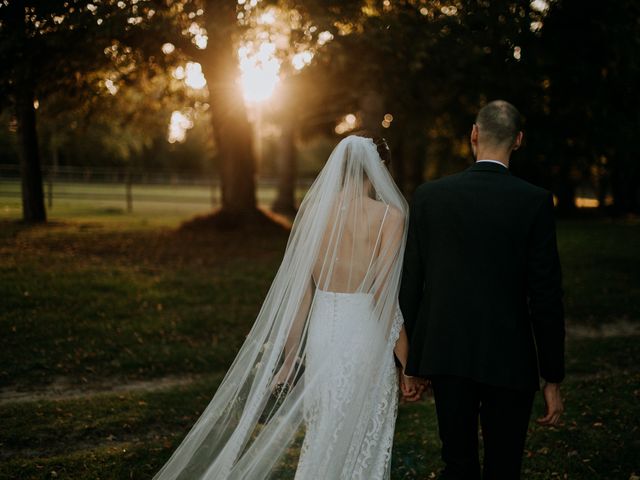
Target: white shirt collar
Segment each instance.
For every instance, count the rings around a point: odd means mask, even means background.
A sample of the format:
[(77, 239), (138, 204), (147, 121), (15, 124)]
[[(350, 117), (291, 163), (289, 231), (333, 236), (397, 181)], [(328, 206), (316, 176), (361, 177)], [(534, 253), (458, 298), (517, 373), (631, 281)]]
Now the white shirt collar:
[(496, 163), (504, 167), (505, 168), (509, 168), (501, 162), (496, 160), (488, 159), (483, 159), (481, 160), (477, 160), (476, 163), (485, 162), (489, 162)]

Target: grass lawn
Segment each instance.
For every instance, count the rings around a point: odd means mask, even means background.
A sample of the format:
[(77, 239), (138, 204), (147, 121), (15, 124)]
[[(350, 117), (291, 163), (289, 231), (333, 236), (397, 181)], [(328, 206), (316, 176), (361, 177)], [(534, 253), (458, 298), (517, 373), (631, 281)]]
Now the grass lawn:
[[(181, 219), (198, 212), (169, 206), (132, 214), (111, 211), (111, 207), (87, 203), (80, 215), (76, 207), (58, 203), (52, 213), (52, 225), (26, 228), (13, 222), (16, 209), (3, 199), (0, 205), (0, 458), (0, 479), (99, 479), (152, 478), (209, 401), (255, 317), (280, 260), (287, 238), (286, 231), (267, 235), (230, 233), (222, 234), (179, 232), (174, 228)], [(569, 333), (565, 391), (567, 412), (562, 427), (547, 430), (531, 424), (522, 478), (630, 479), (640, 475), (640, 264), (640, 224), (636, 221), (560, 221), (558, 231), (564, 272)], [(418, 404), (401, 405), (394, 448), (393, 479), (428, 479), (441, 467), (433, 403), (428, 400)], [(534, 414), (543, 411), (538, 397)]]
[[(221, 193), (219, 187), (212, 188), (207, 185), (134, 184), (132, 188), (132, 212), (127, 211), (126, 191), (124, 184), (88, 182), (57, 182), (53, 184), (52, 207), (47, 207), (49, 216), (61, 220), (70, 220), (76, 222), (99, 222), (111, 225), (126, 225), (130, 227), (158, 227), (175, 225), (192, 215), (208, 213), (212, 206), (218, 207), (221, 199)], [(22, 215), (21, 198), (21, 189), (19, 181), (0, 178), (0, 219), (20, 219)], [(259, 181), (259, 185), (256, 191), (257, 201), (260, 206), (269, 208), (275, 200), (277, 193), (276, 187)], [(296, 190), (297, 200), (301, 200), (306, 190), (302, 183)], [(48, 202), (48, 187), (45, 187), (45, 203)]]

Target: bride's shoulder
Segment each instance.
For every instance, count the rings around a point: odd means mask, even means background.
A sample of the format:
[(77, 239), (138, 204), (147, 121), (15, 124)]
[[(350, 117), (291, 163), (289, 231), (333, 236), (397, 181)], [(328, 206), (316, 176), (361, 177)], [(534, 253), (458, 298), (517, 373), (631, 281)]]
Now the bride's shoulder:
[(405, 216), (400, 209), (395, 206), (391, 205), (389, 205), (388, 211), (388, 215), (389, 219), (394, 221), (397, 222), (401, 222), (405, 217)]
[(405, 217), (401, 210), (397, 207), (393, 205), (385, 203), (381, 201), (372, 199), (367, 199), (370, 203), (370, 208), (381, 218), (386, 215), (387, 220), (394, 222), (399, 222)]

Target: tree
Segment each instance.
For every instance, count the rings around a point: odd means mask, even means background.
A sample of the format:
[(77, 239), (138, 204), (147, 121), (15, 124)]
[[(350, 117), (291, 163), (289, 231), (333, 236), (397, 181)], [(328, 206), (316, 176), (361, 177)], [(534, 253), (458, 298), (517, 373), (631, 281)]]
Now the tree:
[[(33, 47), (25, 18), (27, 11), (21, 3), (12, 2), (3, 7), (2, 29), (3, 37), (2, 48), (0, 55), (3, 64), (9, 67), (8, 85), (4, 85), (5, 92), (11, 88), (14, 103), (19, 143), (23, 215), (24, 221), (31, 223), (46, 222), (46, 217), (40, 163), (40, 155), (36, 128), (35, 63)], [(14, 61), (9, 62), (10, 54)]]
[[(514, 55), (516, 47), (530, 35), (530, 9), (525, 2), (423, 2), (402, 1), (389, 3), (368, 2), (344, 35), (336, 35), (335, 45), (329, 53), (345, 60), (332, 62), (331, 67), (339, 70), (344, 89), (359, 93), (360, 113), (365, 117), (379, 117), (369, 125), (380, 125), (384, 118), (382, 114), (389, 115), (382, 132), (391, 142), (394, 159), (392, 163), (398, 183), (407, 195), (423, 180), (425, 173), (435, 177), (458, 169), (472, 160), (467, 144), (468, 130), (481, 103), (495, 96), (513, 101), (517, 104), (527, 104), (519, 93), (526, 69)], [(382, 108), (371, 109), (370, 92), (382, 99)], [(366, 110), (378, 110), (373, 115)]]
[[(97, 85), (88, 84), (89, 73), (101, 70), (115, 69), (118, 82), (135, 82), (148, 67), (163, 67), (156, 74), (168, 74), (177, 62), (190, 58), (200, 62), (207, 80), (212, 124), (219, 156), (223, 190), (222, 214), (237, 219), (257, 212), (255, 202), (255, 171), (250, 126), (237, 81), (237, 35), (236, 4), (232, 2), (198, 1), (159, 2), (143, 0), (131, 5), (123, 2), (94, 3), (79, 0), (62, 3), (39, 0), (13, 1), (0, 8), (3, 39), (0, 55), (9, 72), (0, 85), (0, 90), (11, 100), (2, 107), (14, 106), (22, 141), (24, 214), (25, 221), (45, 221), (47, 215), (44, 211), (34, 101), (44, 103), (51, 92), (65, 92), (89, 103)], [(161, 54), (162, 43), (170, 43), (182, 49), (171, 55)], [(207, 48), (198, 48), (208, 31), (213, 41)], [(206, 17), (201, 28), (195, 20), (199, 17)]]
[(640, 82), (640, 36), (637, 21), (640, 16), (640, 8), (634, 0), (606, 3), (595, 1), (562, 0), (551, 4), (535, 55), (544, 93), (541, 100), (538, 116), (546, 138), (540, 142), (548, 147), (546, 154), (552, 157), (551, 167), (555, 169), (555, 180), (561, 210), (569, 213), (574, 207), (574, 189), (577, 178), (593, 178), (603, 205), (609, 189), (613, 197), (613, 209), (615, 213), (640, 213), (640, 169), (637, 161), (640, 151), (635, 137), (640, 125), (637, 107), (640, 100), (636, 85)]
[(241, 27), (238, 21), (238, 7), (236, 2), (217, 0), (183, 0), (164, 14), (173, 17), (172, 29), (162, 29), (156, 24), (155, 37), (178, 47), (182, 55), (199, 63), (207, 83), (210, 109), (210, 119), (215, 139), (222, 189), (222, 205), (216, 219), (223, 225), (235, 226), (255, 221), (256, 216), (261, 216), (256, 206), (255, 179), (256, 168), (253, 148), (252, 131), (240, 87), (237, 81), (239, 76), (237, 48)]
[(281, 129), (276, 161), (278, 177), (277, 196), (271, 208), (276, 212), (292, 216), (296, 211), (295, 199), (296, 171), (296, 119), (300, 113), (294, 100), (298, 98), (296, 90), (296, 78), (289, 78), (285, 80), (283, 88), (288, 94), (282, 98), (279, 106), (280, 114), (278, 118)]
[(2, 35), (0, 46), (0, 61), (7, 72), (0, 80), (0, 109), (12, 108), (15, 114), (19, 136), (19, 147), (21, 162), (23, 218), (26, 222), (46, 222), (42, 187), (41, 156), (36, 118), (38, 105), (45, 105), (49, 98), (64, 92), (68, 99), (67, 106), (74, 109), (83, 104), (90, 112), (91, 106), (104, 90), (103, 79), (91, 73), (115, 71), (120, 82), (134, 82), (144, 74), (146, 65), (162, 64), (164, 57), (158, 55), (158, 44), (152, 46), (150, 41), (139, 42), (143, 46), (135, 51), (126, 45), (148, 37), (145, 19), (154, 18), (154, 2), (144, 1), (131, 5), (120, 2), (95, 4), (79, 0), (61, 3), (42, 0), (12, 0), (0, 5), (0, 31)]
[(206, 28), (210, 38), (207, 48), (202, 50), (196, 58), (202, 64), (208, 87), (211, 107), (211, 120), (220, 159), (220, 169), (222, 185), (222, 213), (229, 221), (240, 222), (243, 217), (251, 218), (256, 215), (255, 178), (256, 169), (253, 148), (253, 136), (241, 90), (237, 82), (239, 75), (237, 51), (237, 43), (239, 30), (235, 2), (216, 1), (207, 1), (204, 10)]

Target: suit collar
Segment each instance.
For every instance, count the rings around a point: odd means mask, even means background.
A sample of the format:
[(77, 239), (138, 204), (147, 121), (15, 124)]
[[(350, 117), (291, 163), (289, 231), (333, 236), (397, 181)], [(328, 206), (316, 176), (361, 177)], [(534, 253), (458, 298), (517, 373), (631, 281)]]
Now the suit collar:
[(468, 171), (473, 172), (489, 172), (505, 174), (510, 175), (509, 169), (502, 165), (492, 162), (484, 162), (476, 162), (467, 169)]

